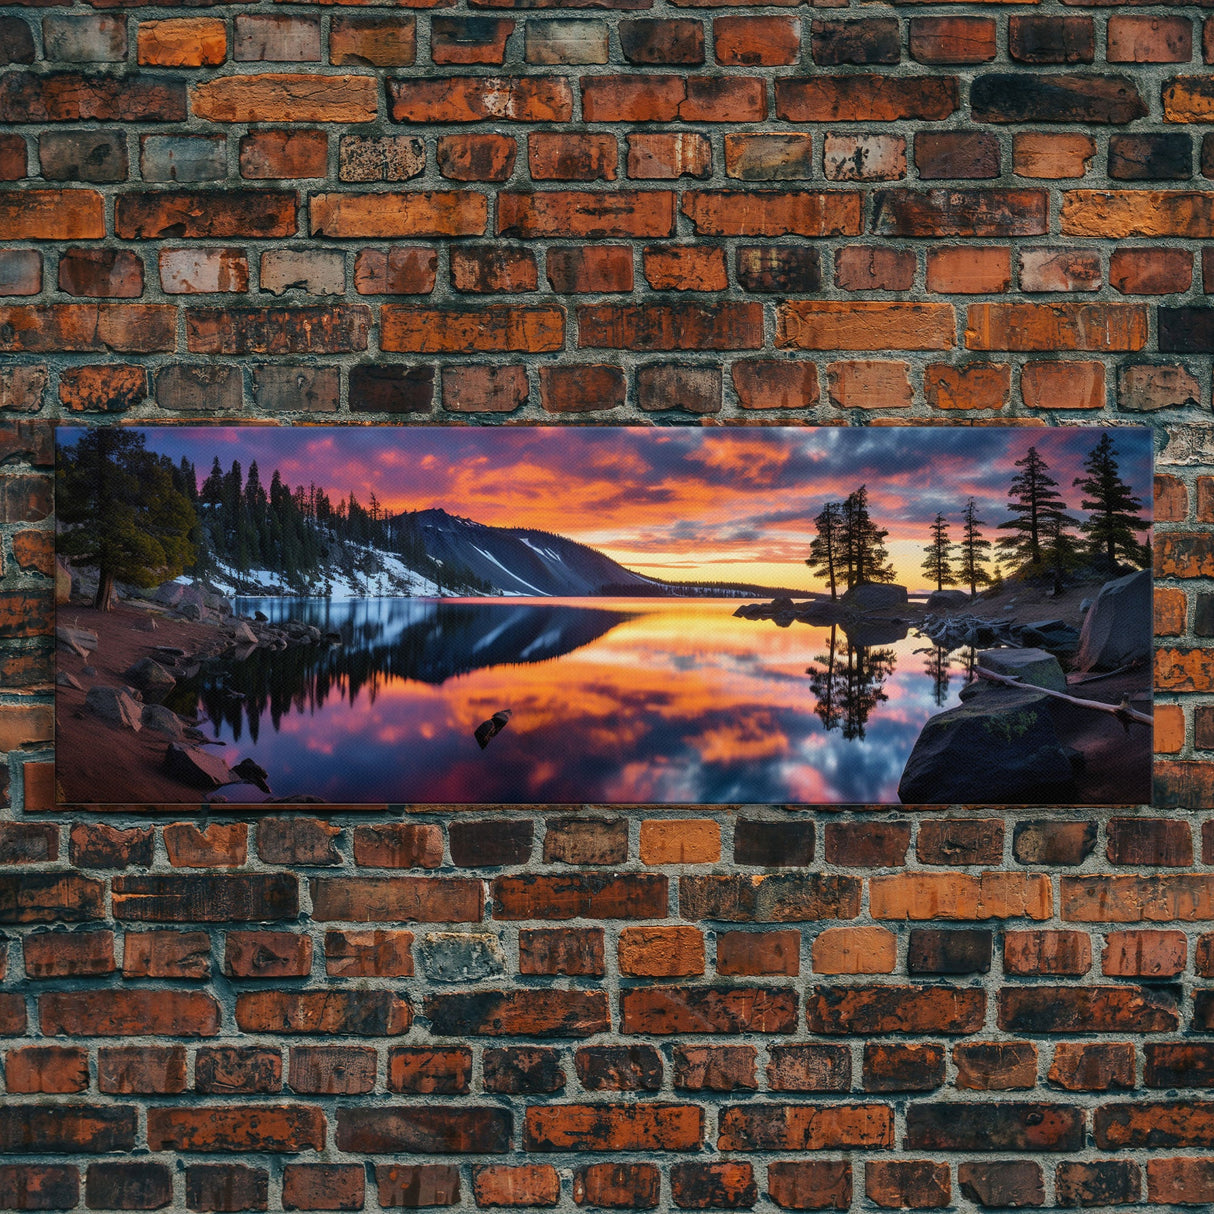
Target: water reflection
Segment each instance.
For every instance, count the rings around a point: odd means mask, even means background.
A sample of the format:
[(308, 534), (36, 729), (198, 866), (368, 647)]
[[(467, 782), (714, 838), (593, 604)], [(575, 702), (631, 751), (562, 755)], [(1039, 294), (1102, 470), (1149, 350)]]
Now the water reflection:
[[(250, 756), (267, 769), (276, 795), (310, 793), (334, 802), (447, 803), (482, 802), (895, 803), (903, 765), (926, 716), (957, 701), (946, 679), (924, 674), (911, 638), (884, 645), (860, 645), (837, 629), (734, 619), (735, 600), (384, 600), (243, 600), (238, 609), (280, 620), (289, 616), (341, 634), (341, 644), (262, 651), (207, 671), (196, 689), (200, 704), (235, 757)], [(508, 709), (511, 722), (482, 750), (473, 734), (479, 724)]]

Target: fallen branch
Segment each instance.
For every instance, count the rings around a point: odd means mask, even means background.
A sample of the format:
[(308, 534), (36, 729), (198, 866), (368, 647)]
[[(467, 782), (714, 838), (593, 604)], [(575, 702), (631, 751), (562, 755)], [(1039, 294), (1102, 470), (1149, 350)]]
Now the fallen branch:
[(1127, 728), (1131, 721), (1153, 726), (1153, 716), (1131, 708), (1128, 695), (1117, 705), (1077, 698), (1061, 692), (1025, 683), (1016, 677), (999, 674), (975, 665), (973, 673), (995, 683), (1020, 689), (1028, 689), (1060, 700), (1075, 706), (1106, 712), (1117, 717)]

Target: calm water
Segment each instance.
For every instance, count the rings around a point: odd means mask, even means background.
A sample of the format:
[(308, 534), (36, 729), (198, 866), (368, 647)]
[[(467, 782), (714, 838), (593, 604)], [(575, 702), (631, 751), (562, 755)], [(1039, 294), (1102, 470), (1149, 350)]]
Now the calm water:
[[(244, 615), (261, 609), (273, 622), (295, 617), (341, 633), (344, 644), (264, 652), (206, 673), (198, 695), (233, 760), (250, 755), (266, 769), (275, 795), (312, 793), (332, 803), (587, 802), (762, 803), (897, 803), (897, 783), (922, 721), (955, 702), (966, 677), (956, 656), (950, 664), (928, 641), (913, 636), (876, 645), (852, 645), (842, 630), (733, 618), (739, 600), (324, 600), (242, 599), (236, 607)], [(478, 724), (509, 708), (510, 722), (481, 749), (473, 735)]]

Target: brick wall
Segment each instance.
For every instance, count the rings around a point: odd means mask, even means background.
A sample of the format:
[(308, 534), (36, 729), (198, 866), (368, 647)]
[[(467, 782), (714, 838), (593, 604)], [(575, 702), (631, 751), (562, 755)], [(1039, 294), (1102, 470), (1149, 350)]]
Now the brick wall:
[[(1214, 428), (1210, 427), (1214, 260), (1214, 21), (1199, 4), (830, 4), (753, 8), (640, 0), (398, 5), (37, 3), (0, 17), (0, 437), (0, 1209), (370, 1210), (420, 1206), (802, 1210), (1214, 1203), (1214, 658)], [(1157, 797), (1139, 811), (540, 809), (205, 817), (53, 810), (50, 419), (110, 417), (394, 421), (1128, 421), (1157, 425)]]

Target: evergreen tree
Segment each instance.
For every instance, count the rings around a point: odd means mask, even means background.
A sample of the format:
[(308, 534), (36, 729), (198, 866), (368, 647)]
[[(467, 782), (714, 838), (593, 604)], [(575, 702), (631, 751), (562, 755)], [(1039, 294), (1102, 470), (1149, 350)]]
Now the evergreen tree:
[(1015, 466), (1024, 470), (1013, 478), (1009, 491), (1009, 509), (1014, 517), (998, 526), (1014, 534), (1000, 538), (998, 546), (1005, 562), (1012, 566), (1021, 564), (1039, 568), (1042, 564), (1042, 535), (1044, 526), (1053, 514), (1065, 515), (1066, 506), (1059, 494), (1057, 481), (1048, 475), (1049, 466), (1032, 445), (1023, 459), (1016, 461)]
[(842, 513), (842, 534), (848, 589), (865, 582), (892, 582), (894, 578), (892, 566), (888, 562), (888, 552), (884, 542), (889, 533), (872, 522), (868, 511), (866, 486), (862, 485), (844, 501)]
[(1149, 560), (1149, 550), (1135, 538), (1135, 533), (1146, 531), (1149, 525), (1141, 516), (1143, 505), (1121, 478), (1115, 446), (1106, 432), (1084, 461), (1085, 476), (1075, 478), (1074, 485), (1082, 490), (1081, 508), (1090, 512), (1088, 519), (1082, 526), (1092, 557), (1104, 565), (1110, 573), (1116, 572), (1118, 554), (1123, 555), (1135, 564), (1142, 564)]
[(206, 504), (218, 505), (222, 502), (224, 479), (222, 470), (218, 456), (213, 459), (212, 469), (202, 487), (201, 494), (201, 500)]
[(953, 585), (956, 581), (951, 564), (953, 544), (948, 537), (948, 522), (939, 512), (930, 527), (931, 539), (925, 549), (926, 557), (922, 567), (924, 572), (930, 579), (935, 581), (937, 590), (943, 589), (945, 585)]
[(970, 497), (964, 515), (964, 530), (961, 544), (961, 566), (959, 572), (960, 582), (969, 585), (971, 598), (976, 595), (978, 586), (988, 585), (993, 580), (986, 568), (991, 541), (984, 539), (978, 529), (986, 524), (977, 515), (975, 499)]
[(1080, 545), (1074, 533), (1076, 522), (1064, 514), (1052, 513), (1046, 520), (1043, 527), (1043, 556), (1046, 564), (1053, 574), (1053, 586), (1055, 595), (1062, 592), (1064, 574), (1079, 564), (1081, 557)]
[(839, 502), (827, 502), (814, 520), (817, 534), (810, 547), (810, 556), (805, 563), (828, 584), (832, 601), (837, 598), (837, 583), (841, 572), (840, 561), (843, 526), (842, 507)]
[(120, 580), (149, 588), (180, 575), (195, 557), (189, 536), (198, 519), (187, 495), (175, 487), (171, 461), (163, 461), (147, 450), (145, 436), (139, 431), (110, 427), (88, 429), (73, 446), (61, 446), (56, 479), (56, 503), (61, 532), (57, 543), (61, 553), (98, 567), (99, 578), (94, 607), (111, 610), (115, 581)]

